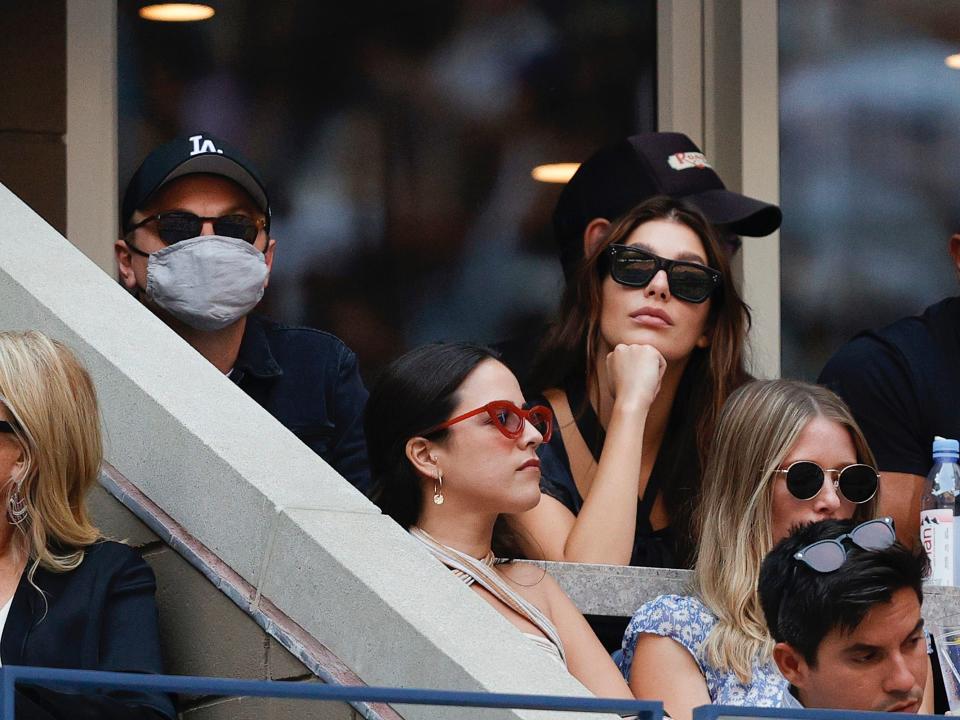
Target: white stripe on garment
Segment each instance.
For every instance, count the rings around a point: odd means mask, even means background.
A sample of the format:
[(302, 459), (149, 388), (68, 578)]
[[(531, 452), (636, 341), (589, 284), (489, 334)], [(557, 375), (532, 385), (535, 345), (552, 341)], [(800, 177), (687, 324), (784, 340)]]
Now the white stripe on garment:
[(441, 543), (419, 527), (411, 527), (410, 533), (424, 544), (430, 552), (468, 585), (477, 583), (506, 605), (537, 627), (544, 634), (543, 638), (527, 633), (522, 633), (535, 642), (539, 648), (546, 650), (548, 642), (552, 646), (551, 655), (556, 657), (566, 666), (565, 653), (562, 642), (554, 625), (537, 607), (518, 594), (492, 567), (494, 560), (492, 551), (485, 559), (479, 560)]

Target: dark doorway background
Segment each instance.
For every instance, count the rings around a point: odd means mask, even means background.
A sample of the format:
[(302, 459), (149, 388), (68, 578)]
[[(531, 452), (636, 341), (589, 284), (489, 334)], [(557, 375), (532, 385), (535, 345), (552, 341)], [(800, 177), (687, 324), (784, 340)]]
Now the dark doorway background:
[(780, 0), (780, 83), (781, 201), (784, 217), (781, 235), (782, 375), (814, 380), (829, 357), (847, 340), (864, 329), (881, 327), (958, 292), (957, 277), (946, 247), (951, 234), (960, 231), (960, 123), (960, 71), (946, 67), (945, 57), (960, 52), (960, 3), (948, 0)]
[(356, 350), (367, 378), (405, 349), (430, 340), (470, 339), (488, 343), (540, 325), (552, 314), (559, 298), (561, 276), (554, 252), (549, 218), (561, 186), (534, 182), (529, 173), (534, 166), (548, 162), (579, 161), (604, 144), (636, 132), (656, 129), (656, 21), (654, 0), (422, 0), (406, 3), (365, 0), (338, 3), (229, 1), (217, 3), (217, 15), (209, 21), (189, 24), (152, 24), (137, 17), (137, 2), (119, 3), (119, 148), (121, 188), (150, 148), (183, 132), (203, 130), (223, 137), (245, 151), (263, 172), (272, 195), (277, 258), (262, 310), (281, 322), (311, 325), (338, 335)]

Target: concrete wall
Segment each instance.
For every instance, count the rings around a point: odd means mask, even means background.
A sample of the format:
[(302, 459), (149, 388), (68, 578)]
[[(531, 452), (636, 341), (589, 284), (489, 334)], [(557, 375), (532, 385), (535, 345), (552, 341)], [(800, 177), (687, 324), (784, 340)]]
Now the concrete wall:
[[(378, 685), (584, 696), (586, 690), (566, 673), (550, 664), (501, 616), (430, 557), (425, 550), (293, 436), (5, 188), (0, 188), (0, 328), (40, 330), (65, 341), (79, 353), (95, 379), (100, 396), (109, 462), (174, 519), (282, 611), (340, 658), (368, 684)], [(460, 717), (462, 712), (408, 708), (405, 717)], [(490, 711), (484, 717), (532, 717), (535, 713)]]
[[(546, 569), (560, 584), (581, 611), (586, 614), (621, 617), (630, 617), (640, 605), (662, 594), (688, 594), (693, 572), (686, 570), (562, 563), (534, 563)], [(929, 586), (924, 591), (923, 616), (929, 624), (960, 611), (960, 587)]]
[[(89, 498), (94, 521), (107, 536), (139, 548), (157, 576), (162, 649), (167, 672), (171, 674), (228, 677), (256, 680), (317, 681), (308, 669), (263, 630), (204, 576), (173, 550), (126, 508), (100, 487), (96, 487)], [(255, 718), (268, 717), (278, 720), (299, 718), (307, 714), (320, 720), (359, 720), (359, 715), (346, 703), (288, 702), (256, 698), (181, 698), (181, 719), (186, 720), (216, 720), (220, 718)]]
[(118, 180), (117, 163), (118, 149), (117, 44), (118, 40), (117, 21), (118, 3), (114, 0), (69, 0), (66, 13), (66, 234), (71, 243), (110, 275), (116, 276), (112, 242), (118, 233)]

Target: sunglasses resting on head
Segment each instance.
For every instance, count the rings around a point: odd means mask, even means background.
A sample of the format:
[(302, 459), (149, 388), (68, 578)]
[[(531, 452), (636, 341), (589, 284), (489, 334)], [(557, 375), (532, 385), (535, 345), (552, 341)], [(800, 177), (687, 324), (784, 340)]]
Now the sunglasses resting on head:
[(805, 547), (793, 555), (794, 559), (805, 564), (816, 572), (823, 573), (833, 572), (841, 568), (846, 560), (848, 551), (843, 541), (848, 540), (863, 550), (872, 551), (883, 550), (892, 546), (896, 540), (893, 518), (884, 517), (862, 523), (847, 533), (836, 538), (821, 540)]

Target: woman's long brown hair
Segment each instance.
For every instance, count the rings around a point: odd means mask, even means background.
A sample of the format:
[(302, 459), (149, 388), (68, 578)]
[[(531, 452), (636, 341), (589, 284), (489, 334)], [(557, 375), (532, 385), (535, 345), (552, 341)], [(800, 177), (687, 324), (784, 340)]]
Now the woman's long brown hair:
[[(707, 455), (721, 408), (729, 394), (750, 379), (745, 360), (746, 335), (750, 325), (750, 310), (741, 298), (732, 277), (729, 262), (712, 227), (700, 212), (686, 202), (664, 196), (657, 196), (641, 203), (615, 223), (603, 241), (590, 251), (579, 264), (562, 298), (558, 319), (551, 328), (535, 360), (532, 374), (534, 388), (539, 391), (562, 386), (569, 378), (581, 375), (597, 385), (600, 344), (599, 320), (602, 306), (602, 285), (607, 273), (606, 250), (612, 244), (625, 242), (636, 228), (647, 222), (660, 220), (679, 223), (691, 229), (703, 243), (709, 266), (723, 273), (723, 284), (711, 297), (708, 330), (711, 341), (707, 348), (695, 348), (689, 358), (676, 395), (658, 461), (671, 479), (664, 487), (664, 497), (677, 540), (677, 550), (682, 564), (690, 565), (694, 544), (691, 517), (699, 496), (700, 470)], [(576, 414), (586, 408), (572, 408)]]

